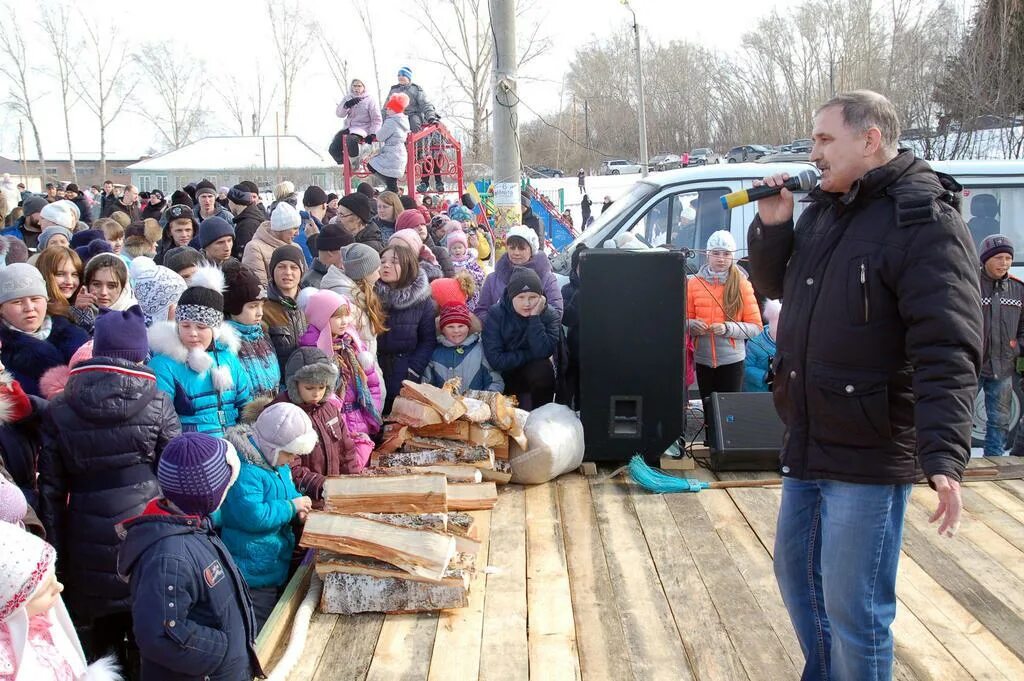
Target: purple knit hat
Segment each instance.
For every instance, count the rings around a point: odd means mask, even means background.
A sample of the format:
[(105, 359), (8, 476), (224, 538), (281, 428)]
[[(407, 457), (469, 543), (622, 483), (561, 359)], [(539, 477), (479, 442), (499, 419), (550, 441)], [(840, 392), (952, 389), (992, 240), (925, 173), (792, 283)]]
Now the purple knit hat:
[(102, 310), (94, 323), (93, 357), (110, 357), (138, 363), (145, 362), (149, 355), (146, 321), (141, 308), (136, 304), (124, 311)]
[(234, 448), (226, 441), (203, 433), (189, 432), (174, 438), (165, 447), (158, 465), (157, 476), (164, 496), (184, 512), (192, 515), (207, 516), (213, 513), (222, 503), (227, 491), (234, 482), (240, 469), (240, 462)]

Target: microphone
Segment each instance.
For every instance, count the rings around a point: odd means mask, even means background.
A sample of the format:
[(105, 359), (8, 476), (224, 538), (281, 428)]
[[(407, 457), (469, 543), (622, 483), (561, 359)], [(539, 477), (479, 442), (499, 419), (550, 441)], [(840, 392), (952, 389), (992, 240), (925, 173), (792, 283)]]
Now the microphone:
[(775, 187), (764, 185), (727, 194), (720, 197), (723, 208), (727, 210), (734, 208), (771, 196), (781, 193), (783, 187), (792, 191), (809, 191), (818, 183), (818, 174), (813, 170), (808, 169), (801, 172), (797, 175), (785, 180), (784, 185)]

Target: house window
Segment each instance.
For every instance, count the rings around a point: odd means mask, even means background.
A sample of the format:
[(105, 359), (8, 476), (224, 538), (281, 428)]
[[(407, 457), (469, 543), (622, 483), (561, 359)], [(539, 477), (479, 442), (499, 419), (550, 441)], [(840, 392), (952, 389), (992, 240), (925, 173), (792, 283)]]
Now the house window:
[(84, 166), (76, 164), (76, 172), (84, 174), (93, 174), (97, 171), (95, 166)]
[(155, 188), (167, 194), (167, 176), (155, 176)]
[(58, 175), (59, 169), (56, 167), (45, 167), (43, 172), (47, 175), (51, 175), (55, 176)]
[(151, 181), (151, 176), (147, 175), (140, 175), (137, 182), (139, 191), (150, 191)]
[(121, 175), (125, 175), (130, 174), (126, 167), (113, 167), (110, 169), (112, 174)]

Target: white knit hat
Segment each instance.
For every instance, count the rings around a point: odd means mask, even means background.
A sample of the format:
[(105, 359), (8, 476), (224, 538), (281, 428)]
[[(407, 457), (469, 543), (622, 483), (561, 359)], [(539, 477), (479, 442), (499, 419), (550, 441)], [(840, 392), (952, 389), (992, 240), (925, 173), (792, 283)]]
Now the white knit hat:
[(528, 227), (521, 225), (517, 225), (510, 228), (506, 234), (506, 244), (509, 238), (516, 237), (522, 238), (530, 244), (533, 254), (537, 254), (540, 250), (538, 237), (535, 231)]
[(300, 228), (301, 223), (301, 217), (296, 208), (285, 202), (279, 202), (271, 216), (271, 230), (277, 232)]
[(19, 487), (5, 477), (0, 476), (0, 521), (24, 527), (23, 522), (27, 512), (27, 502), (23, 492)]
[(310, 453), (319, 441), (310, 419), (302, 409), (292, 403), (277, 403), (271, 405), (262, 411), (253, 426), (253, 434), (261, 450), (272, 466), (278, 466), (278, 454), (282, 451), (293, 454), (302, 455)]
[(35, 296), (46, 298), (48, 296), (45, 282), (40, 271), (33, 266), (26, 263), (14, 263), (0, 269), (0, 304), (16, 299)]
[(737, 248), (735, 239), (729, 231), (723, 230), (719, 230), (711, 234), (707, 243), (707, 250), (726, 250), (730, 252), (735, 252)]
[(42, 219), (48, 220), (69, 230), (73, 230), (75, 223), (75, 218), (74, 214), (69, 206), (71, 202), (59, 201), (46, 205), (39, 214)]
[(0, 622), (4, 621), (25, 604), (36, 590), (48, 571), (52, 569), (56, 557), (55, 550), (47, 543), (17, 526), (6, 523), (0, 523)]

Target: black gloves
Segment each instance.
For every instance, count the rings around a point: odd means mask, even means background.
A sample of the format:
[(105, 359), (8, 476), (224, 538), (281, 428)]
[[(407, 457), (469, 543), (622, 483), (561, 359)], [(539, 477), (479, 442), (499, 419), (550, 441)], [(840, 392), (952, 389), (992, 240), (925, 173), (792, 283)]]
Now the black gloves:
[(368, 144), (371, 144), (377, 140), (376, 136), (375, 134), (371, 134), (364, 138), (364, 142)]
[(351, 107), (356, 105), (360, 100), (360, 98), (356, 97), (354, 97), (344, 102), (344, 106), (347, 107), (351, 108)]

